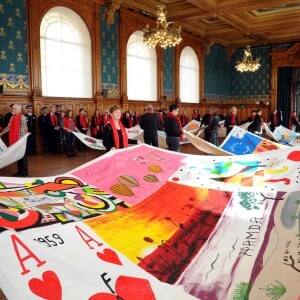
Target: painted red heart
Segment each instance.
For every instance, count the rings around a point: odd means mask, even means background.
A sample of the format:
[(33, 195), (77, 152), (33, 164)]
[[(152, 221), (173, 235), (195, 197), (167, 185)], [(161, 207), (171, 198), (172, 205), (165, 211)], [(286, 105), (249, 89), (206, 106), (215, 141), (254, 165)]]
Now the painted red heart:
[(141, 278), (132, 277), (124, 276), (119, 276), (116, 282), (116, 288), (115, 286), (117, 296), (112, 294), (104, 293), (98, 293), (90, 297), (88, 300), (116, 300), (120, 299), (133, 300), (139, 299), (140, 300), (154, 300), (156, 299), (150, 284), (148, 280)]
[(44, 299), (49, 300), (61, 300), (62, 298), (62, 290), (59, 278), (58, 277), (55, 272), (48, 270), (49, 271), (45, 271), (42, 275), (42, 279), (36, 278), (34, 278), (30, 279), (29, 283), (29, 287), (32, 292), (36, 295)]
[(120, 275), (122, 276), (119, 276), (116, 282), (116, 293), (123, 299), (130, 300), (134, 300), (138, 299), (143, 300), (154, 300), (156, 299), (149, 282), (147, 279), (132, 277), (124, 276)]
[(104, 293), (98, 293), (94, 295), (87, 299), (90, 300), (118, 300), (116, 296), (112, 294)]
[(122, 265), (122, 263), (119, 258), (116, 252), (108, 248), (106, 248), (102, 251), (104, 252), (97, 252), (97, 256), (102, 260), (107, 262), (116, 264), (117, 265)]
[(293, 151), (291, 152), (290, 152), (287, 158), (288, 159), (294, 161), (300, 161), (300, 151)]

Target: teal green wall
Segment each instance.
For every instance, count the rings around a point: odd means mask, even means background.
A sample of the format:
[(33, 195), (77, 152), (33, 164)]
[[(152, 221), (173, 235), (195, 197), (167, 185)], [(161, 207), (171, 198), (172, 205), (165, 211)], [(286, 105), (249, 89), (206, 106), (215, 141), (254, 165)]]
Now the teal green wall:
[(101, 22), (101, 28), (100, 32), (101, 36), (101, 90), (107, 90), (107, 96), (111, 98), (114, 97), (119, 97), (119, 50), (118, 46), (119, 34), (118, 26), (119, 22), (119, 16), (117, 12), (115, 15), (114, 24), (109, 25), (105, 22), (105, 18), (104, 5), (100, 6)]
[(166, 96), (166, 99), (174, 99), (175, 91), (174, 74), (175, 76), (174, 63), (174, 48), (166, 48), (163, 52), (163, 95)]
[(259, 70), (253, 73), (247, 72), (242, 73), (235, 70), (234, 66), (237, 60), (243, 58), (244, 54), (244, 50), (240, 49), (233, 55), (232, 60), (232, 68), (231, 77), (232, 79), (231, 84), (232, 98), (243, 96), (258, 97), (269, 96), (270, 92), (270, 81), (271, 63), (271, 59), (269, 54), (271, 49), (269, 46), (263, 47), (251, 48), (251, 51), (253, 59), (260, 57), (261, 66)]
[(226, 56), (227, 54), (226, 49), (218, 45), (213, 45), (209, 54), (204, 56), (204, 92), (206, 100), (215, 99), (226, 99), (230, 97), (231, 93), (231, 75), (232, 77), (231, 68), (231, 62), (227, 60)]
[(244, 53), (244, 49), (240, 49), (234, 53), (230, 61), (227, 60), (226, 55), (227, 57), (226, 49), (214, 44), (209, 55), (205, 55), (204, 67), (205, 73), (204, 71), (205, 76), (204, 80), (205, 84), (204, 90), (206, 99), (208, 100), (221, 101), (226, 103), (226, 101), (235, 101), (252, 102), (261, 101), (265, 102), (270, 100), (270, 83), (271, 59), (269, 54), (272, 49), (268, 46), (251, 48), (251, 51), (253, 59), (260, 57), (261, 66), (259, 70), (253, 73), (249, 72), (242, 73), (236, 70), (235, 67), (236, 61), (243, 58)]
[(25, 0), (8, 0), (0, 2), (0, 84), (3, 84), (4, 89), (9, 90), (24, 91), (28, 90), (28, 62), (27, 39), (26, 9), (25, 4)]

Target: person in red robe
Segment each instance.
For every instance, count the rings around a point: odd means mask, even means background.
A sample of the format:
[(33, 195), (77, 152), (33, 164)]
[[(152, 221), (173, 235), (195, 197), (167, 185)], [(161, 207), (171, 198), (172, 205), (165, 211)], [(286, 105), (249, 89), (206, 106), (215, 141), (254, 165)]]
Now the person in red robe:
[[(9, 147), (15, 143), (28, 132), (27, 124), (27, 120), (25, 116), (25, 115), (22, 114), (22, 108), (20, 104), (14, 104), (12, 107), (12, 115), (7, 126), (0, 134), (0, 136), (8, 132)], [(13, 175), (16, 176), (22, 177), (28, 175), (28, 164), (26, 155), (26, 151), (24, 155), (20, 160), (17, 161), (17, 171), (18, 172)]]
[(232, 107), (231, 107), (229, 115), (227, 115), (224, 122), (224, 126), (226, 129), (226, 135), (228, 135), (234, 126), (238, 126), (239, 124), (237, 114), (237, 108), (238, 107), (234, 106)]
[(127, 128), (131, 128), (135, 125), (133, 125), (133, 122), (134, 124), (133, 119), (129, 111), (126, 111), (123, 117), (122, 116), (122, 121), (123, 125)]
[(188, 118), (185, 112), (184, 112), (180, 115), (180, 119), (182, 127), (186, 126), (188, 122)]
[(91, 133), (92, 137), (99, 139), (101, 139), (102, 134), (101, 130), (102, 120), (102, 116), (100, 114), (99, 110), (95, 110), (95, 111), (91, 118)]
[(199, 109), (194, 109), (192, 116), (192, 119), (200, 122), (201, 118), (200, 114)]
[[(76, 126), (80, 132), (86, 135), (87, 135), (88, 131), (88, 126), (89, 126), (87, 117), (84, 109), (82, 107), (79, 111), (79, 113), (76, 117)], [(87, 150), (87, 146), (79, 140), (77, 138), (77, 143), (78, 151)]]
[(277, 108), (274, 108), (272, 111), (271, 115), (270, 116), (270, 130), (273, 132), (277, 126), (278, 127), (281, 123), (280, 122), (280, 115), (278, 113)]
[(75, 137), (72, 133), (72, 131), (76, 131), (77, 132), (79, 131), (75, 124), (75, 122), (73, 118), (73, 111), (71, 110), (67, 110), (63, 121), (63, 126), (65, 138), (66, 146), (67, 157), (72, 157), (76, 156), (76, 155), (73, 148), (75, 141)]

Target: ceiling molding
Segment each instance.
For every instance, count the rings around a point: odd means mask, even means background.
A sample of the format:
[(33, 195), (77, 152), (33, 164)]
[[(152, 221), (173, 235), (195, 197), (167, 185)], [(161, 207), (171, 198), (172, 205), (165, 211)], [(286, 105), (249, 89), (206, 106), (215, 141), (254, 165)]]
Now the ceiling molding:
[[(245, 47), (246, 45), (255, 46), (270, 44), (277, 44), (300, 41), (300, 1), (282, 0), (270, 0), (266, 1), (248, 0), (164, 0), (167, 8), (167, 19), (181, 25), (184, 30), (202, 38), (209, 43), (212, 41), (227, 48)], [(155, 14), (159, 0), (146, 0), (142, 1), (122, 0), (111, 0), (111, 2), (121, 2), (121, 6), (143, 14), (155, 19)]]

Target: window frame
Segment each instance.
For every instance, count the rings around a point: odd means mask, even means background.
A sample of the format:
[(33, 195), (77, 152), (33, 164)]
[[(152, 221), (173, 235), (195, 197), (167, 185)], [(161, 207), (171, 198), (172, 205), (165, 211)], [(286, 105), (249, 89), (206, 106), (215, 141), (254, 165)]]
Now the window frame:
[(60, 5), (74, 10), (82, 19), (88, 28), (92, 43), (92, 82), (93, 98), (83, 98), (83, 104), (92, 108), (96, 99), (102, 98), (101, 91), (101, 59), (100, 55), (101, 51), (100, 47), (101, 43), (100, 39), (101, 35), (100, 26), (95, 26), (95, 24), (100, 24), (100, 10), (97, 10), (95, 6), (92, 6), (87, 3), (77, 2), (70, 0), (58, 1), (54, 3), (50, 0), (36, 0), (34, 1), (27, 1), (26, 5), (28, 13), (27, 16), (28, 42), (28, 52), (29, 56), (28, 65), (28, 69), (30, 89), (27, 95), (33, 99), (40, 97), (41, 101), (37, 101), (34, 105), (36, 111), (40, 110), (45, 104), (48, 105), (51, 103), (57, 103), (57, 99), (60, 99), (60, 102), (67, 101), (71, 108), (75, 108), (76, 102), (80, 102), (81, 98), (70, 104), (67, 98), (56, 97), (56, 98), (42, 96), (41, 83), (41, 71), (40, 48), (40, 23), (45, 13), (52, 7)]
[[(158, 97), (158, 79), (157, 72), (158, 74), (157, 54), (156, 49), (150, 48), (142, 42), (143, 31), (139, 30), (134, 30), (129, 36), (126, 45), (126, 80), (127, 85), (126, 87), (128, 100), (137, 101), (157, 101)], [(137, 83), (143, 80), (139, 80), (138, 76), (130, 76), (129, 72), (131, 72), (134, 67), (129, 66), (130, 60), (130, 54), (128, 53), (128, 49), (134, 47), (136, 48), (131, 50), (140, 51), (136, 56), (132, 56), (133, 63), (136, 63), (138, 70), (142, 65), (147, 68), (148, 67), (148, 71), (152, 73), (152, 77), (150, 74), (147, 79), (147, 72), (142, 73), (144, 76), (145, 83), (149, 79), (149, 86), (143, 84), (142, 88), (147, 88), (149, 93), (145, 96), (141, 97), (139, 95), (135, 95), (132, 98), (131, 88), (132, 90), (134, 85), (141, 86)], [(129, 83), (129, 79), (138, 80), (133, 83)], [(136, 46), (134, 43), (138, 43), (139, 38), (141, 42)], [(143, 55), (148, 53), (148, 51), (149, 56)], [(153, 86), (150, 85), (152, 82)], [(153, 91), (151, 94), (151, 90)]]
[[(193, 47), (189, 45), (184, 45), (181, 50), (178, 59), (178, 65), (179, 91), (179, 97), (181, 102), (184, 103), (191, 103), (196, 104), (200, 102), (200, 92), (201, 88), (200, 79), (200, 62), (197, 53)], [(182, 74), (182, 56), (185, 50), (190, 51), (192, 51), (193, 55), (189, 57), (195, 62), (195, 58), (197, 61), (197, 67), (192, 69), (194, 69), (198, 73), (194, 72), (195, 82), (198, 86), (195, 89), (195, 93), (197, 93), (196, 99), (192, 101), (189, 99), (185, 100), (183, 97), (182, 88), (182, 81), (183, 83)], [(187, 88), (188, 91), (191, 88)]]
[[(79, 14), (72, 9), (65, 6), (58, 5), (47, 10), (41, 19), (39, 30), (40, 46), (40, 56), (41, 88), (45, 97), (93, 98), (93, 67), (92, 56), (93, 58), (92, 38), (87, 25)], [(53, 43), (58, 43), (59, 49), (61, 51), (69, 46), (78, 52), (76, 57), (81, 62), (80, 67), (75, 69), (77, 75), (78, 75), (76, 87), (83, 85), (81, 90), (75, 91), (74, 89), (74, 95), (70, 84), (69, 94), (55, 94), (55, 92), (47, 91), (48, 87), (45, 89), (45, 80), (47, 85), (47, 79), (42, 76), (49, 76), (49, 70), (44, 71), (43, 68), (47, 68), (47, 60), (43, 61), (44, 57), (47, 53), (47, 44), (51, 43), (51, 39)], [(57, 24), (59, 26), (66, 26), (65, 28), (72, 31), (76, 40), (75, 42), (67, 41), (63, 39), (57, 39), (47, 38), (47, 31)], [(72, 69), (74, 65), (70, 64), (66, 69), (64, 65), (60, 65), (61, 70), (65, 69), (65, 74), (74, 72)], [(55, 85), (55, 80), (49, 82)], [(57, 18), (55, 18), (55, 14), (59, 14)], [(88, 60), (88, 64), (86, 64), (86, 59)], [(51, 23), (51, 18), (53, 19)]]

